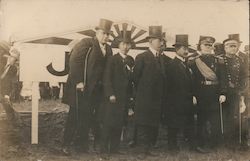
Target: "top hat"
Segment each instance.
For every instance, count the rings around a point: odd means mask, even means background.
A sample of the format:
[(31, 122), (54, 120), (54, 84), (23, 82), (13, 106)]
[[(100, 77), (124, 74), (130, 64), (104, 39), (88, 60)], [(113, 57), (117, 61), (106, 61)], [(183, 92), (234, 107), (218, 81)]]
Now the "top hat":
[(215, 38), (211, 36), (200, 36), (199, 40), (199, 44), (206, 43), (212, 43), (212, 45), (215, 41)]
[(185, 35), (176, 35), (176, 41), (174, 45), (173, 46), (179, 45), (180, 46), (186, 46), (186, 47), (190, 46), (188, 43), (188, 35), (184, 34)]
[(224, 45), (227, 41), (234, 40), (240, 43), (243, 41), (240, 41), (240, 35), (238, 34), (229, 34), (227, 39), (223, 41), (223, 43)]
[(146, 39), (152, 38), (161, 39), (162, 39), (163, 34), (162, 36), (163, 32), (162, 34), (162, 26), (149, 26), (149, 36), (146, 37)]
[(131, 35), (131, 31), (121, 31), (121, 35), (118, 39), (119, 42), (132, 43)]
[(111, 29), (113, 22), (109, 20), (105, 19), (100, 19), (99, 26), (95, 27), (96, 30), (99, 30), (100, 29), (107, 33), (112, 33)]

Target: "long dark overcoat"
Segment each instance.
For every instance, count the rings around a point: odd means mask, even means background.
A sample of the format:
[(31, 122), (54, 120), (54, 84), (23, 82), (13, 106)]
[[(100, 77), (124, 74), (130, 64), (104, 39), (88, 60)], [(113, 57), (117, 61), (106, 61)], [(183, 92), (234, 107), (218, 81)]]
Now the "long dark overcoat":
[(180, 59), (176, 58), (175, 57), (169, 65), (168, 64), (167, 73), (167, 90), (168, 88), (167, 97), (167, 101), (168, 105), (166, 111), (166, 117), (167, 123), (170, 128), (186, 128), (191, 125), (193, 124), (193, 117), (194, 111), (192, 103), (193, 91), (192, 87), (193, 85), (191, 73), (189, 69)]
[(164, 59), (165, 55), (161, 55), (157, 59), (149, 49), (143, 53), (138, 55), (135, 60), (134, 75), (134, 79), (136, 91), (135, 110), (135, 124), (140, 125), (154, 126), (158, 126), (160, 122), (161, 118), (161, 114), (163, 102), (164, 82)]
[[(104, 78), (104, 85), (105, 105), (102, 113), (103, 117), (104, 124), (114, 127), (119, 127), (124, 125), (128, 108), (128, 101), (129, 99), (132, 95), (132, 71), (131, 71), (126, 68), (126, 64), (131, 66), (132, 67), (134, 63), (133, 57), (129, 56), (127, 56), (124, 60), (119, 53), (109, 58), (107, 63), (107, 67), (105, 71)], [(116, 102), (112, 104), (109, 100), (109, 97), (113, 95), (116, 97)]]
[(91, 48), (89, 56), (87, 62), (87, 73), (86, 84), (85, 88), (84, 95), (91, 97), (95, 94), (96, 94), (95, 88), (98, 84), (102, 84), (103, 75), (106, 64), (106, 59), (108, 59), (108, 57), (112, 56), (112, 50), (110, 46), (106, 44), (106, 56), (104, 57), (101, 50), (98, 40), (95, 38), (86, 38), (82, 40), (81, 40), (73, 49), (70, 56), (69, 66), (70, 68), (68, 78), (66, 84), (65, 95), (63, 101), (65, 103), (72, 107), (76, 107), (76, 84), (84, 81), (84, 77), (85, 59), (88, 52), (89, 48)]

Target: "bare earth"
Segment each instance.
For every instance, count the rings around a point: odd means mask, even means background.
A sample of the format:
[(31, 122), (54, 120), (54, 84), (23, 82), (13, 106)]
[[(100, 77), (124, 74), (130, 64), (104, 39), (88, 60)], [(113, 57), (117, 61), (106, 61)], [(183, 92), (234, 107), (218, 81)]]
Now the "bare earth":
[[(100, 155), (92, 150), (92, 147), (89, 154), (72, 151), (72, 156), (64, 156), (60, 151), (64, 125), (66, 119), (68, 108), (66, 105), (60, 103), (60, 101), (49, 100), (51, 101), (40, 101), (38, 110), (42, 112), (39, 115), (39, 145), (30, 145), (31, 115), (29, 111), (31, 111), (31, 102), (27, 102), (15, 103), (14, 106), (15, 110), (20, 112), (19, 115), (20, 117), (14, 125), (7, 120), (2, 108), (0, 108), (0, 161), (101, 161)], [(164, 127), (160, 130), (159, 145), (160, 149), (155, 149), (154, 152), (159, 156), (153, 157), (148, 157), (143, 160), (154, 161), (250, 161), (250, 151), (246, 152), (236, 151), (230, 150), (224, 146), (213, 150), (213, 152), (208, 154), (200, 154), (196, 152), (191, 152), (184, 146), (179, 154), (174, 155), (167, 152)], [(113, 155), (109, 157), (109, 160), (114, 161), (139, 161), (141, 155), (140, 151), (141, 151), (140, 147), (134, 148), (128, 148), (125, 143), (122, 143), (121, 150), (124, 154), (122, 155)]]

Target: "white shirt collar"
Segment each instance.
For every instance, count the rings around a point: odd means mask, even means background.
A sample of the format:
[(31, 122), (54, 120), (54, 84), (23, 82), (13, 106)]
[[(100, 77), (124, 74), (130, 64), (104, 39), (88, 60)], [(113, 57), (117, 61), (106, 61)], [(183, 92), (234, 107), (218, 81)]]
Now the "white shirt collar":
[(152, 55), (156, 56), (157, 51), (151, 47), (149, 47), (149, 50), (154, 54)]
[(177, 58), (183, 62), (185, 62), (185, 59), (182, 57), (176, 54), (176, 58)]
[(124, 59), (128, 56), (124, 54), (123, 54), (120, 52), (119, 51), (120, 56)]
[(104, 56), (106, 55), (106, 44), (103, 44), (99, 43), (99, 45)]

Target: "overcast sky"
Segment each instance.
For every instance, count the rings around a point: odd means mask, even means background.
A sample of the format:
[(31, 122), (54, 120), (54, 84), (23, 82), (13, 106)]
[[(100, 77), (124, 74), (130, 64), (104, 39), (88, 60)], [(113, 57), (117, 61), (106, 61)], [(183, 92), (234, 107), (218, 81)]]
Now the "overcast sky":
[(249, 43), (249, 9), (248, 0), (239, 1), (199, 0), (133, 0), (52, 0), (2, 0), (1, 5), (0, 20), (1, 24), (0, 29), (0, 39), (9, 40), (10, 36), (16, 40), (21, 40), (38, 36), (47, 35), (52, 35), (56, 33), (60, 33), (82, 28), (92, 28), (98, 24), (100, 18), (104, 18), (112, 20), (116, 22), (125, 20), (141, 26), (147, 29), (149, 25), (162, 25), (168, 36), (175, 37), (175, 34), (189, 34), (189, 39), (191, 44), (196, 44), (200, 35), (212, 35), (219, 41), (223, 41), (230, 33), (240, 33), (244, 45)]

